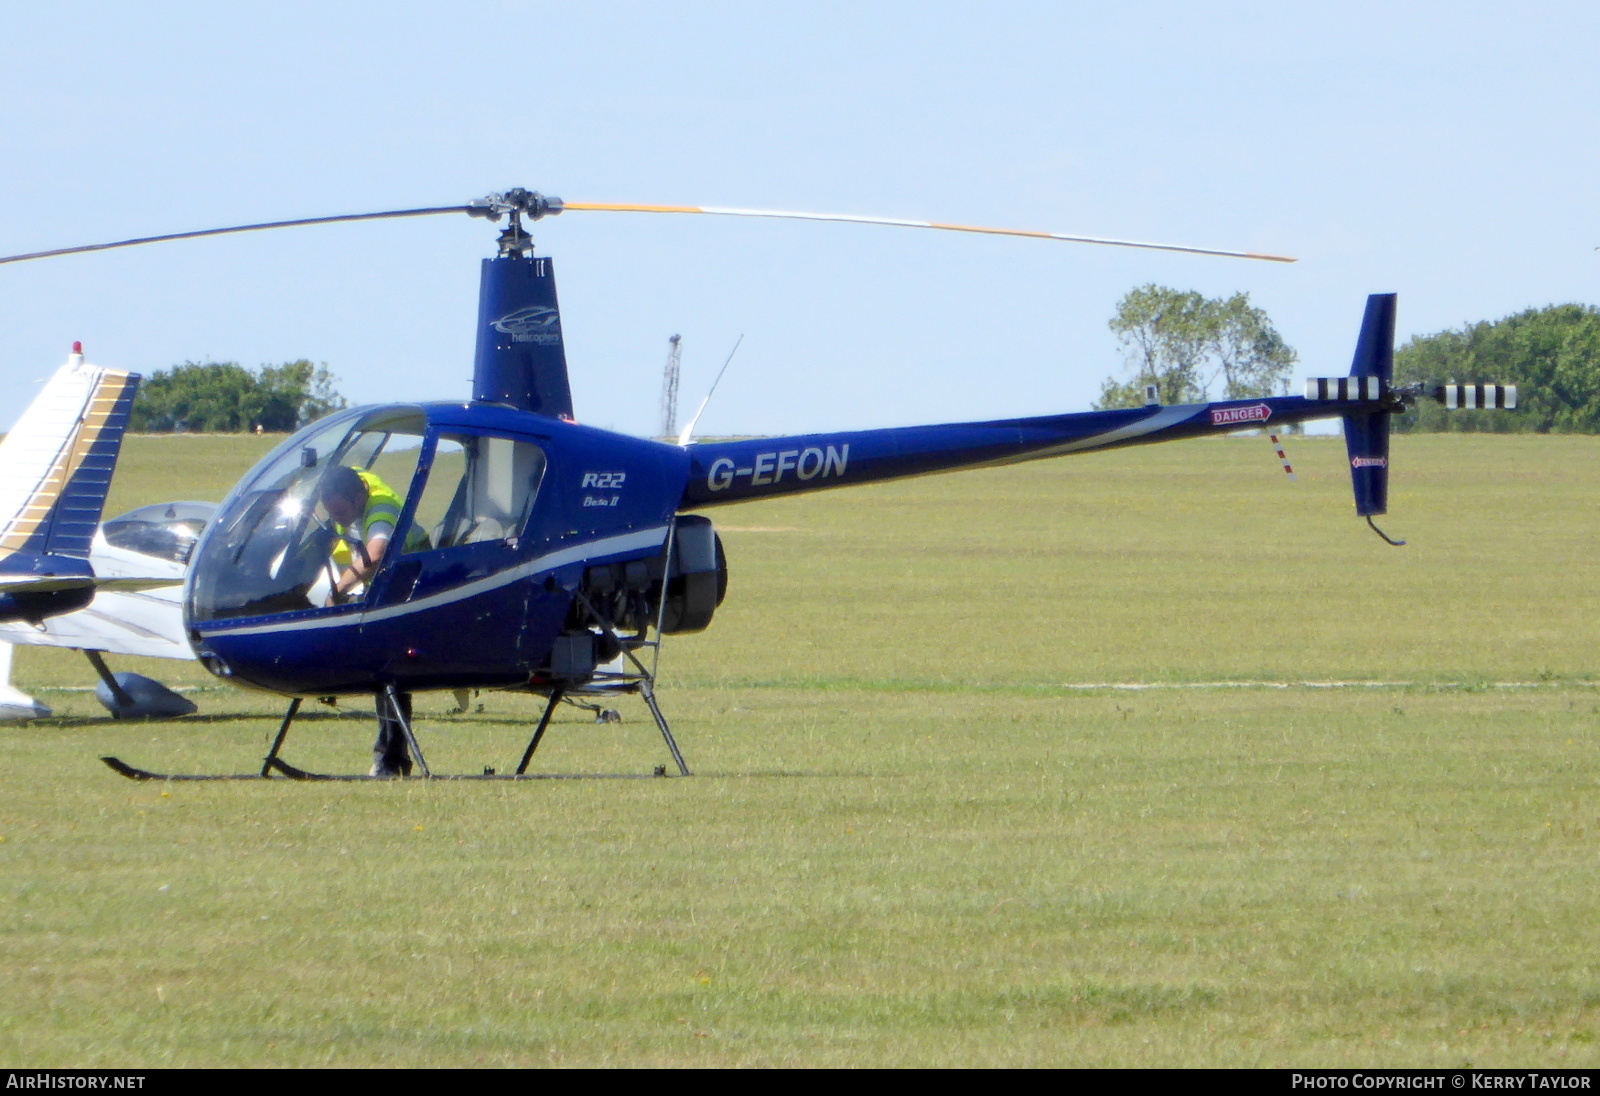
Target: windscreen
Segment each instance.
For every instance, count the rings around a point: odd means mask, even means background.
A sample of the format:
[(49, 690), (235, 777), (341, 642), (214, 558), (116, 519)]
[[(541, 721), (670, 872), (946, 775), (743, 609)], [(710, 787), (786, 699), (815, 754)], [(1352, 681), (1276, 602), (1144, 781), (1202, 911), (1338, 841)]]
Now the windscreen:
[(100, 529), (107, 543), (114, 547), (182, 564), (187, 563), (198, 539), (217, 511), (216, 503), (180, 501), (145, 506), (105, 521)]
[(301, 430), (261, 461), (223, 505), (196, 556), (190, 596), (190, 619), (201, 621), (329, 608), (363, 598), (366, 580), (381, 561), (415, 471), (423, 437), (424, 417), (419, 407), (390, 407), (352, 411), (328, 417)]

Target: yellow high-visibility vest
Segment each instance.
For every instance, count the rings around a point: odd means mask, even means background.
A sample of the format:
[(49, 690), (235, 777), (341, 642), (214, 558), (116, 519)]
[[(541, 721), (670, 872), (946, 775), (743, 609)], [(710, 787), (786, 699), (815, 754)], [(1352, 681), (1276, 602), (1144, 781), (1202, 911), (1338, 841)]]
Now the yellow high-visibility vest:
[[(398, 527), (402, 503), (400, 497), (378, 476), (369, 470), (353, 469), (367, 488), (367, 503), (360, 522), (359, 540), (364, 543), (368, 540), (371, 527), (377, 523), (387, 523), (394, 527)], [(331, 555), (335, 563), (342, 567), (350, 566), (352, 558), (351, 547), (345, 539), (336, 542)], [(335, 525), (338, 532), (347, 536), (352, 534), (345, 526)]]

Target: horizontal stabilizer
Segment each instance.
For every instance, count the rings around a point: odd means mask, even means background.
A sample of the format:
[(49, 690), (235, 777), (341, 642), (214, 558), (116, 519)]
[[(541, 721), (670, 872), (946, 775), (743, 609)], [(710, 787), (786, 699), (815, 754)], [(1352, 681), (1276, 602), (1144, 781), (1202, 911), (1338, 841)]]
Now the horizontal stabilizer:
[(102, 578), (84, 575), (53, 576), (41, 575), (0, 576), (0, 594), (33, 593), (48, 593), (89, 588), (122, 592), (138, 592), (165, 587), (182, 586), (183, 577), (114, 577)]
[(184, 579), (180, 577), (95, 577), (92, 583), (97, 590), (123, 592), (127, 593), (148, 591), (154, 589), (182, 586)]

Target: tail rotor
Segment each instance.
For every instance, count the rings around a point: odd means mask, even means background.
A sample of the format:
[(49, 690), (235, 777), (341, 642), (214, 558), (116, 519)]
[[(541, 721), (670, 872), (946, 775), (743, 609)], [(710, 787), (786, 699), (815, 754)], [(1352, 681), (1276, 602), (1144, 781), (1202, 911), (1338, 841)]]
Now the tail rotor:
[(1341, 414), (1350, 467), (1356, 513), (1388, 544), (1401, 547), (1406, 541), (1390, 537), (1372, 521), (1386, 512), (1392, 416), (1426, 395), (1444, 405), (1446, 409), (1516, 409), (1517, 387), (1497, 384), (1393, 385), (1393, 370), (1396, 294), (1371, 294), (1368, 299), (1350, 374), (1340, 378), (1314, 378), (1307, 381), (1306, 399), (1353, 404)]

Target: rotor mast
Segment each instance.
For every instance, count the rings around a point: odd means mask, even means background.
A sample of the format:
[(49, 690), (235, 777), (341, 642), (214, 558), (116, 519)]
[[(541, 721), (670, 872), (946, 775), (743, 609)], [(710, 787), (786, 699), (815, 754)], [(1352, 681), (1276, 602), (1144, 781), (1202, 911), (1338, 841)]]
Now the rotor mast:
[(497, 239), (498, 256), (482, 260), (473, 399), (571, 421), (573, 411), (552, 260), (533, 256), (533, 240), (521, 222), (524, 215), (534, 220), (562, 211), (562, 201), (518, 188), (470, 203), (467, 213), (496, 222), (505, 216), (508, 223)]

